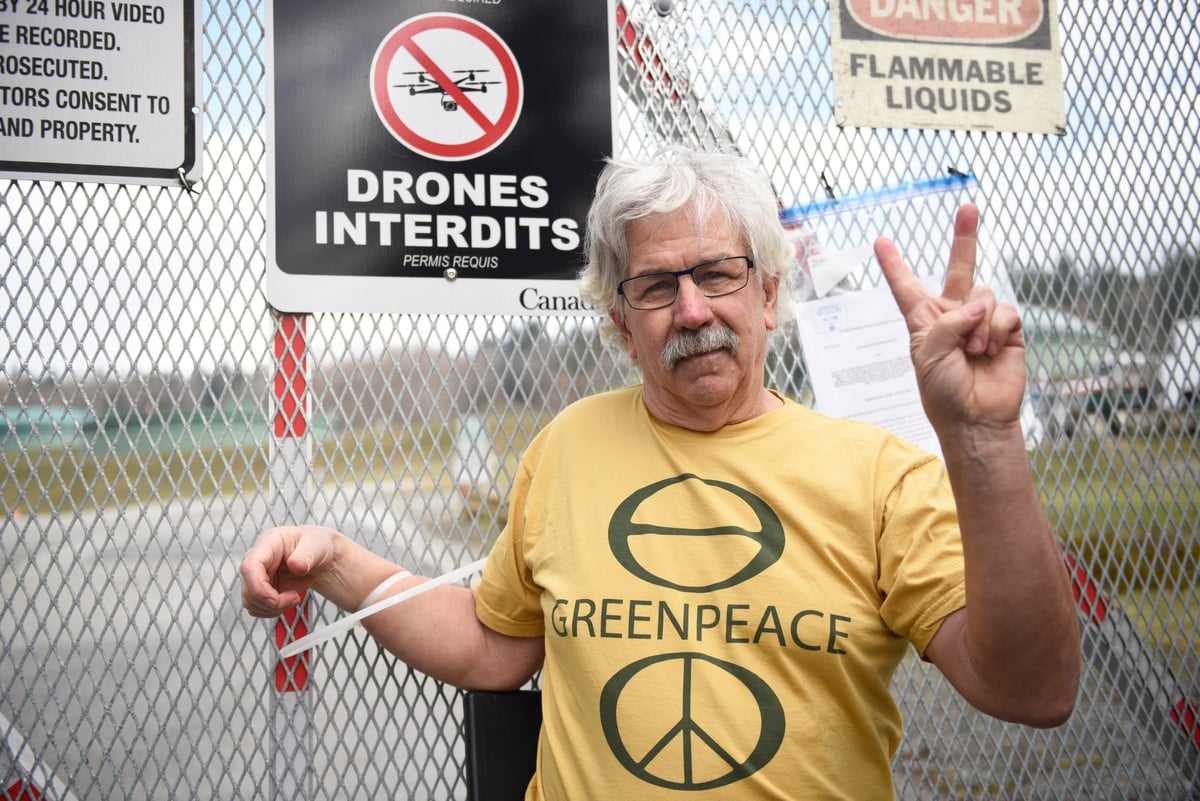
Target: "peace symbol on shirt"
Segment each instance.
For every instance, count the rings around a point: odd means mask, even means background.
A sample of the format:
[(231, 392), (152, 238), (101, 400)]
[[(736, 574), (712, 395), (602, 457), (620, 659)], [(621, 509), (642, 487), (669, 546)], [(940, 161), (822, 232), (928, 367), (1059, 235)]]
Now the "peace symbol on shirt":
[[(762, 678), (737, 665), (698, 653), (670, 653), (644, 658), (623, 668), (607, 682), (600, 696), (600, 720), (609, 748), (623, 767), (639, 779), (660, 787), (683, 790), (702, 790), (725, 786), (749, 776), (769, 762), (782, 744), (785, 730), (784, 710), (779, 699)], [(738, 714), (727, 714), (733, 708)]]

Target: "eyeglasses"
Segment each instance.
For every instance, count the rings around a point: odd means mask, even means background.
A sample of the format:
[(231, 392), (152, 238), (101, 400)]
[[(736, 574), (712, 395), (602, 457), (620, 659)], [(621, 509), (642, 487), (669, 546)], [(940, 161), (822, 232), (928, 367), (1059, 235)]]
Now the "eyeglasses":
[(623, 280), (617, 285), (617, 294), (623, 297), (630, 307), (639, 310), (651, 310), (670, 306), (677, 299), (680, 276), (689, 275), (694, 283), (705, 297), (719, 297), (737, 292), (748, 284), (750, 270), (755, 267), (753, 259), (747, 256), (732, 256), (709, 261), (681, 271), (647, 273)]

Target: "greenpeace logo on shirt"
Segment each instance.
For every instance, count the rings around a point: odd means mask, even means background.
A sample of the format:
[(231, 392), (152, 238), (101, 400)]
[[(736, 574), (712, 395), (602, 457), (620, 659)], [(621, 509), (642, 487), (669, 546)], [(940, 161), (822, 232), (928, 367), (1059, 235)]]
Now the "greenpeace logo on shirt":
[[(765, 501), (746, 489), (727, 482), (707, 479), (688, 473), (655, 482), (630, 494), (614, 511), (608, 527), (609, 546), (616, 560), (632, 575), (673, 595), (710, 593), (735, 588), (773, 566), (782, 556), (787, 538), (780, 519)], [(560, 637), (645, 640), (789, 646), (844, 655), (850, 617), (819, 609), (783, 609), (772, 603), (715, 603), (646, 598), (557, 598), (551, 616), (551, 629)]]
[(672, 603), (663, 600), (600, 598), (556, 599), (552, 615), (552, 629), (559, 637), (690, 641), (700, 643), (716, 639), (731, 644), (770, 644), (782, 647), (795, 646), (808, 651), (821, 651), (837, 655), (844, 655), (850, 617), (814, 609), (781, 613), (775, 605), (755, 607), (745, 603), (713, 604)]

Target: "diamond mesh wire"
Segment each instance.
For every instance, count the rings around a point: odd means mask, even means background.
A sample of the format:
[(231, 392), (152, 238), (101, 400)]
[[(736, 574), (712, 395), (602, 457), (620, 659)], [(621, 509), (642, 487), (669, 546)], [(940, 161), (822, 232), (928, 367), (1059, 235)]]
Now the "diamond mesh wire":
[[(441, 572), (484, 554), (502, 524), (516, 459), (542, 422), (572, 399), (634, 378), (605, 352), (590, 322), (555, 318), (323, 315), (308, 323), (311, 425), (302, 456), (303, 496), (289, 507), (271, 489), (280, 453), (271, 436), (274, 324), (260, 287), (265, 227), (263, 8), (251, 0), (211, 0), (203, 10), (205, 178), (197, 194), (166, 188), (12, 180), (0, 182), (3, 329), (0, 590), (0, 791), (39, 784), (78, 799), (268, 797), (278, 738), (272, 631), (239, 611), (237, 563), (261, 529), (296, 514), (336, 526), (417, 571)], [(665, 17), (641, 0), (620, 7), (618, 136), (623, 153), (648, 153), (665, 139), (731, 144), (769, 168), (783, 206), (854, 194), (960, 170), (975, 173), (987, 222), (986, 257), (1005, 269), (1025, 310), (1033, 401), (1043, 433), (1031, 453), (1045, 504), (1076, 569), (1088, 657), (1077, 713), (1067, 725), (1044, 733), (985, 719), (965, 707), (930, 667), (909, 659), (895, 681), (908, 724), (894, 768), (900, 798), (1193, 798), (1195, 701), (1200, 699), (1197, 409), (1193, 399), (1198, 329), (1176, 321), (1200, 318), (1197, 119), (1199, 12), (1189, 4), (1065, 4), (1060, 14), (1069, 129), (1063, 138), (932, 131), (838, 129), (834, 123), (828, 5), (747, 0), (736, 3), (678, 0)], [(359, 633), (321, 649), (313, 661), (305, 747), (310, 797), (463, 798), (459, 699), (454, 691), (405, 668)], [(792, 396), (812, 400), (794, 338), (772, 357), (771, 380)], [(333, 614), (317, 603), (313, 624)]]

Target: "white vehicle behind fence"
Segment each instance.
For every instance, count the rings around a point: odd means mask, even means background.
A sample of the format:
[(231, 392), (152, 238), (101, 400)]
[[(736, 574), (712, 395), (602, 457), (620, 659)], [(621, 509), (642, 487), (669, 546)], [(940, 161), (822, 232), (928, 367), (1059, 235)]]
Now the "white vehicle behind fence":
[(1200, 318), (1195, 317), (1175, 321), (1166, 350), (1158, 370), (1159, 402), (1163, 408), (1175, 412), (1191, 412), (1191, 424), (1195, 425), (1195, 412), (1200, 393)]

